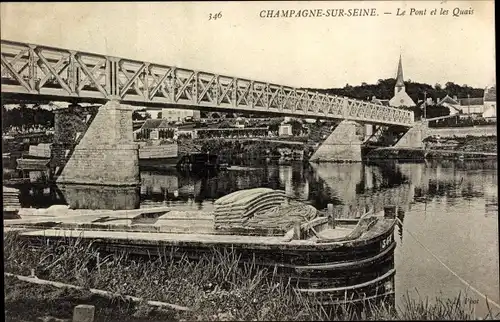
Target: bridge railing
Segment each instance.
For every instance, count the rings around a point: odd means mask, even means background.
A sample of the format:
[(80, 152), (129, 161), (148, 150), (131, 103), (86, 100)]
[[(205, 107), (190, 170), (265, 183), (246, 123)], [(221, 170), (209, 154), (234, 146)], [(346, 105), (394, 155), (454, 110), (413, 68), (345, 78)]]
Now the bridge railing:
[(17, 95), (35, 95), (50, 98), (89, 100), (97, 101), (118, 100), (128, 104), (150, 106), (178, 105), (188, 108), (199, 107), (223, 110), (276, 113), (282, 115), (316, 117), (335, 119), (346, 119), (377, 124), (391, 124), (412, 127), (414, 120), (413, 112), (334, 95), (323, 94), (281, 85), (152, 63), (52, 47), (1, 40), (1, 74), (2, 92)]

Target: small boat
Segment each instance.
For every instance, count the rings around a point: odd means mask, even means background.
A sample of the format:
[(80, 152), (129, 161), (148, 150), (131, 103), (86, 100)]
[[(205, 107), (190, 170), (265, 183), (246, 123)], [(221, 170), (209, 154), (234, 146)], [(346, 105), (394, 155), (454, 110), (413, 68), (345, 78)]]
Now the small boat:
[[(357, 303), (369, 300), (391, 300), (394, 294), (394, 252), (396, 245), (394, 234), (395, 218), (390, 216), (367, 214), (357, 219), (345, 219), (328, 217), (311, 206), (287, 199), (282, 192), (261, 188), (240, 191), (220, 198), (213, 213), (169, 211), (157, 208), (122, 211), (106, 211), (99, 215), (80, 216), (78, 223), (69, 216), (59, 218), (51, 217), (49, 223), (46, 218), (31, 218), (27, 221), (19, 220), (5, 222), (4, 231), (19, 226), (29, 230), (21, 233), (21, 237), (43, 245), (48, 240), (67, 241), (72, 238), (83, 238), (101, 251), (109, 253), (126, 251), (133, 256), (161, 256), (166, 253), (180, 258), (186, 256), (193, 261), (214, 250), (235, 253), (242, 263), (251, 263), (275, 272), (287, 279), (296, 290), (306, 296), (312, 296), (325, 305), (348, 302)], [(147, 215), (149, 225), (136, 221)], [(283, 214), (290, 216), (284, 219)]]

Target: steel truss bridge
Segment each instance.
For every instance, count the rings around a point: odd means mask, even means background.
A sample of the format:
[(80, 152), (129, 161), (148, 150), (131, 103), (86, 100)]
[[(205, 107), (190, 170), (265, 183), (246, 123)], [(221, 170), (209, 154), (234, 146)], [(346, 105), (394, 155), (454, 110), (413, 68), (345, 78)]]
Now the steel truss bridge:
[(171, 107), (214, 111), (264, 113), (302, 117), (358, 121), (364, 123), (412, 127), (414, 122), (413, 112), (343, 97), (318, 93), (292, 87), (170, 66), (60, 48), (1, 40), (1, 89), (3, 98), (13, 97), (17, 99), (54, 100), (76, 102), (105, 102), (114, 99), (124, 104), (143, 106), (154, 108)]

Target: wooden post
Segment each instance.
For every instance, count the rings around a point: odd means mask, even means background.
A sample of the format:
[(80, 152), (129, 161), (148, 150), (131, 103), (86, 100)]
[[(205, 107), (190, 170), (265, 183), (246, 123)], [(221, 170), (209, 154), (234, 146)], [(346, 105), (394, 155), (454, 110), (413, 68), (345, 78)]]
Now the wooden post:
[(95, 307), (92, 305), (77, 305), (74, 309), (73, 318), (73, 322), (93, 322), (94, 320)]
[(385, 206), (384, 209), (384, 218), (388, 218), (393, 219), (395, 218), (396, 210), (396, 206)]
[(328, 222), (329, 227), (331, 228), (335, 228), (335, 217), (333, 204), (329, 203), (327, 206)]
[(301, 223), (299, 222), (295, 222), (294, 227), (294, 239), (299, 240), (301, 239)]

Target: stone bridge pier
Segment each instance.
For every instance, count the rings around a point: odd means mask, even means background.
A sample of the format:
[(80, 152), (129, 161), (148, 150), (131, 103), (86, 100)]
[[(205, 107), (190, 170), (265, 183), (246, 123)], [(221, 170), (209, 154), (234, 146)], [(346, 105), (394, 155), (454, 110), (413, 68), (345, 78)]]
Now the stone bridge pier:
[(66, 150), (67, 161), (56, 180), (57, 184), (97, 185), (123, 187), (138, 186), (140, 182), (139, 171), (138, 145), (133, 143), (132, 108), (122, 105), (115, 101), (109, 101), (104, 105), (100, 107), (92, 122), (88, 126), (84, 133), (81, 133), (76, 145), (72, 151)]
[(310, 158), (310, 162), (340, 162), (344, 161), (351, 162), (362, 162), (361, 153), (361, 149), (362, 141), (359, 135), (356, 133), (357, 123), (353, 121), (343, 120), (333, 131), (318, 148)]

